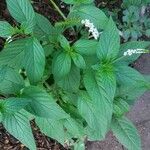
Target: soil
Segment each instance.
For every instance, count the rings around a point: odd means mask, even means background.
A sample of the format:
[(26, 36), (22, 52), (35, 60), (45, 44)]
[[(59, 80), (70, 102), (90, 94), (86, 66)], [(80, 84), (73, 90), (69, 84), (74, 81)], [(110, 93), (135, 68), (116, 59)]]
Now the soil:
[[(150, 99), (150, 94), (148, 93), (141, 98), (143, 103), (142, 107), (141, 104), (137, 103), (133, 108), (129, 114), (128, 116), (134, 121), (137, 126), (141, 135), (142, 139), (143, 150), (149, 150), (150, 145), (148, 145), (150, 140), (150, 119), (149, 114), (147, 110), (149, 109), (150, 111), (150, 102), (146, 99)], [(33, 133), (35, 138), (38, 149), (39, 150), (66, 150), (60, 144), (41, 133), (34, 123), (35, 122), (31, 122), (32, 126)], [(124, 149), (122, 145), (118, 142), (111, 132), (106, 136), (106, 140), (104, 141), (98, 142), (100, 141), (94, 142), (87, 142), (86, 147), (87, 150), (122, 150)], [(52, 24), (57, 21), (61, 21), (62, 17), (57, 13), (49, 2), (49, 0), (33, 0), (33, 4), (35, 11), (45, 16), (50, 20)], [(27, 148), (16, 139), (7, 132), (1, 124), (0, 125), (0, 150), (27, 150)], [(150, 74), (150, 59), (149, 55), (143, 55), (134, 65), (137, 69), (144, 73)], [(0, 0), (0, 20), (6, 20), (13, 25), (17, 23), (14, 20), (10, 15), (6, 7), (5, 0)], [(114, 8), (120, 7), (121, 1), (122, 0), (118, 0), (117, 4), (115, 3), (111, 3), (106, 0), (103, 0), (103, 4), (101, 0), (96, 0), (96, 5), (99, 7), (106, 7), (106, 6), (111, 9)], [(67, 10), (68, 6), (63, 3), (62, 2), (61, 4), (59, 0), (55, 0), (64, 13), (67, 14), (68, 12)], [(0, 38), (0, 51), (3, 47), (4, 43), (4, 39)], [(141, 117), (138, 121), (134, 118), (139, 118), (139, 113), (140, 112)], [(147, 120), (144, 119), (146, 118)]]

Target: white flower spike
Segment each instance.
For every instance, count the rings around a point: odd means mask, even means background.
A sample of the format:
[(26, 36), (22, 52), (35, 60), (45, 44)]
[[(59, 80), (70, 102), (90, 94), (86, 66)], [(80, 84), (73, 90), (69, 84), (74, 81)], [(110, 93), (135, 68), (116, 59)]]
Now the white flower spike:
[(94, 25), (94, 24), (89, 21), (91, 20), (86, 19), (84, 20), (82, 20), (81, 23), (85, 25), (85, 27), (89, 28), (89, 33), (91, 33), (95, 40), (96, 39), (97, 40), (98, 39), (100, 34), (99, 33), (97, 29)]
[(128, 49), (125, 53), (124, 51), (124, 56), (131, 56), (133, 54), (137, 54), (148, 53), (150, 51), (143, 49)]

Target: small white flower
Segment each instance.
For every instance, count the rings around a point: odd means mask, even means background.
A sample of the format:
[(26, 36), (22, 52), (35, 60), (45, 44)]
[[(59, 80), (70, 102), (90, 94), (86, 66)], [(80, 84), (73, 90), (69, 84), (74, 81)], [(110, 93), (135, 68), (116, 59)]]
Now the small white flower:
[(10, 36), (5, 40), (9, 43), (12, 42), (12, 37)]
[(124, 51), (124, 56), (131, 56), (133, 54), (138, 54), (147, 53), (148, 51), (144, 49), (128, 49), (125, 53)]
[(92, 22), (89, 21), (91, 20), (85, 19), (86, 20), (82, 20), (81, 23), (82, 24), (86, 25), (84, 26), (90, 29), (89, 30), (88, 29), (89, 33), (91, 33), (93, 37), (97, 40), (98, 39), (100, 34), (99, 33), (97, 29)]

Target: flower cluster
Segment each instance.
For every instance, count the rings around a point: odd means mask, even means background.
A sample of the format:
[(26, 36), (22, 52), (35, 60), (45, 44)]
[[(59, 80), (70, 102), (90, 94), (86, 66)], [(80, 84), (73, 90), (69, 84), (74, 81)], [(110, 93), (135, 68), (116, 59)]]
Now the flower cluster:
[(99, 38), (99, 33), (97, 29), (94, 25), (94, 24), (89, 21), (91, 20), (86, 19), (84, 20), (83, 20), (80, 22), (86, 26), (84, 27), (88, 27), (89, 29), (89, 31), (96, 40)]
[(12, 42), (12, 37), (10, 36), (5, 40), (9, 43)]
[(131, 56), (133, 54), (138, 54), (147, 53), (148, 51), (144, 49), (128, 49), (125, 53), (124, 51), (124, 56)]

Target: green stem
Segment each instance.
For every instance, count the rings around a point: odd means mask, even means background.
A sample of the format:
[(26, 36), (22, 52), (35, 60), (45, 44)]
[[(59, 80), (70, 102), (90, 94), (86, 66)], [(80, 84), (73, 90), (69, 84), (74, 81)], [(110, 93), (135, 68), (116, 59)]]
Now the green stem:
[(53, 0), (50, 0), (50, 1), (55, 8), (62, 17), (65, 21), (67, 18), (65, 16), (56, 4)]

